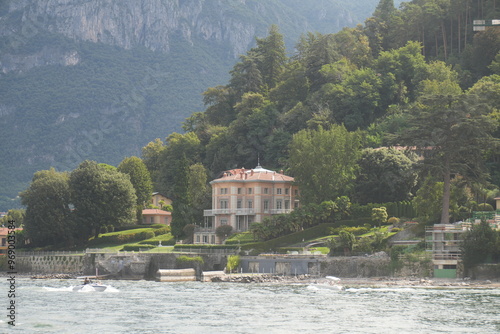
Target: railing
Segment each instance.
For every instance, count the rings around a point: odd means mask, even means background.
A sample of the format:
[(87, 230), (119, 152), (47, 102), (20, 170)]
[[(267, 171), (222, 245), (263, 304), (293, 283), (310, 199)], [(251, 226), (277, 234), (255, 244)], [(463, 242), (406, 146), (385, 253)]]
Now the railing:
[(458, 260), (462, 257), (461, 256), (460, 254), (433, 254), (433, 260)]
[(197, 247), (189, 248), (183, 248), (176, 249), (175, 252), (187, 253), (202, 254), (217, 254), (228, 255), (237, 254), (239, 250), (237, 249), (230, 249), (210, 248), (195, 248)]
[(233, 213), (231, 209), (214, 209), (210, 210), (204, 210), (204, 216), (211, 216), (223, 214), (229, 214)]
[(255, 210), (252, 208), (248, 208), (244, 209), (236, 209), (236, 215), (255, 215)]
[(83, 255), (83, 252), (67, 251), (16, 251), (16, 256), (21, 256), (19, 257), (28, 256), (61, 256), (66, 255), (79, 256)]
[(287, 214), (292, 212), (294, 210), (290, 209), (271, 209), (270, 212), (272, 214)]

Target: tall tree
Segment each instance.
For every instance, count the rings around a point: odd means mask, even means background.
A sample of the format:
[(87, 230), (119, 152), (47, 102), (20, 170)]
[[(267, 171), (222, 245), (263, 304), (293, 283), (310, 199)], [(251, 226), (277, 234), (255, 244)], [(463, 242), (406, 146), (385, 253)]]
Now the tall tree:
[(417, 173), (414, 167), (417, 159), (416, 155), (410, 154), (411, 158), (403, 152), (392, 148), (382, 148), (378, 149), (367, 149), (363, 150), (362, 155), (359, 161), (360, 171), (356, 179), (355, 193), (354, 198), (361, 203), (380, 203), (405, 201), (410, 199), (417, 182)]
[(211, 205), (211, 190), (207, 183), (207, 175), (205, 167), (200, 163), (198, 163), (190, 166), (189, 165), (188, 185), (188, 191), (192, 209), (192, 213), (193, 217), (192, 220), (194, 224), (199, 225), (203, 222), (203, 210), (208, 209)]
[(183, 153), (180, 160), (175, 162), (177, 174), (176, 175), (173, 191), (173, 202), (172, 207), (173, 207), (171, 227), (171, 233), (177, 238), (181, 238), (184, 233), (184, 227), (189, 224), (193, 224), (191, 212), (191, 201), (188, 190), (189, 188), (189, 161)]
[(135, 211), (137, 199), (134, 188), (128, 175), (101, 167), (96, 162), (87, 160), (81, 163), (75, 170), (71, 172), (69, 183), (71, 191), (71, 196), (74, 207), (74, 215), (78, 230), (84, 242), (93, 234), (97, 237), (102, 226), (112, 225), (116, 226), (130, 224), (136, 221), (136, 211)]
[(130, 180), (135, 190), (137, 198), (136, 206), (137, 210), (137, 216), (138, 222), (142, 222), (142, 211), (147, 203), (149, 203), (151, 198), (153, 189), (150, 174), (146, 166), (140, 158), (136, 157), (127, 157), (119, 164), (118, 169), (119, 172), (129, 175)]
[(137, 205), (143, 206), (150, 201), (152, 192), (152, 186), (150, 174), (145, 165), (141, 159), (137, 157), (127, 157), (119, 164), (118, 169), (119, 172), (124, 173), (130, 176), (130, 180), (136, 192), (137, 200)]
[(468, 95), (464, 94), (459, 96), (434, 96), (428, 97), (411, 107), (409, 120), (410, 128), (406, 130), (397, 137), (397, 143), (415, 147), (419, 150), (428, 152), (422, 162), (435, 176), (439, 176), (443, 183), (443, 194), (441, 223), (449, 223), (450, 195), (450, 188), (452, 175), (460, 174), (467, 178), (484, 179), (484, 167), (482, 153), (486, 148), (491, 147), (497, 142), (491, 135), (498, 125), (491, 117), (489, 113), (490, 109), (487, 105), (480, 103), (474, 94)]
[(361, 137), (358, 132), (348, 132), (342, 125), (332, 125), (330, 129), (325, 129), (321, 127), (317, 130), (303, 130), (294, 135), (291, 143), (288, 163), (290, 170), (301, 190), (301, 200), (305, 203), (322, 203), (348, 194), (352, 185), (357, 167), (357, 162), (360, 153)]
[(162, 155), (165, 148), (164, 143), (158, 138), (156, 138), (155, 141), (149, 142), (146, 146), (142, 148), (142, 158), (144, 163), (149, 171), (153, 186), (154, 190), (159, 189), (160, 178), (161, 160)]
[(67, 173), (63, 173), (57, 172), (53, 169), (36, 172), (28, 189), (24, 191), (20, 194), (22, 204), (26, 206), (26, 215), (24, 225), (26, 231), (27, 237), (31, 239), (32, 243), (37, 246), (58, 245), (62, 244), (66, 247), (73, 246), (74, 223), (71, 219), (69, 177)]

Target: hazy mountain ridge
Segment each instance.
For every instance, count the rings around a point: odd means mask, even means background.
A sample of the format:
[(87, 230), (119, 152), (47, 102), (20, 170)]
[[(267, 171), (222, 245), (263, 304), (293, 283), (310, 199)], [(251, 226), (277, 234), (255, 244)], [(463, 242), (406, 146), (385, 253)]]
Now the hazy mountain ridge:
[(360, 6), (343, 1), (319, 1), (304, 2), (292, 0), (212, 0), (121, 0), (56, 0), (34, 1), (5, 1), (0, 7), (0, 123), (5, 130), (0, 135), (0, 153), (6, 158), (0, 164), (0, 210), (12, 207), (10, 199), (26, 186), (34, 171), (55, 166), (59, 169), (72, 169), (85, 158), (115, 164), (128, 155), (140, 154), (141, 146), (158, 137), (163, 138), (173, 131), (180, 131), (181, 122), (193, 112), (203, 109), (200, 93), (207, 88), (225, 82), (229, 70), (237, 57), (253, 46), (255, 36), (265, 36), (270, 24), (277, 24), (284, 35), (289, 49), (296, 43), (300, 34), (309, 31), (334, 32), (363, 21), (372, 11), (379, 0), (366, 0), (366, 11), (353, 13), (352, 8)]

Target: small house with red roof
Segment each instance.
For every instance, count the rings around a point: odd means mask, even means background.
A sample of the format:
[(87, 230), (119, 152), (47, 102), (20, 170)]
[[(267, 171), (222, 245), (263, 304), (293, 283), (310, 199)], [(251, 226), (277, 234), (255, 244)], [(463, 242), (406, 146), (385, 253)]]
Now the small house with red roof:
[(220, 177), (210, 182), (212, 189), (212, 209), (204, 211), (204, 226), (195, 230), (194, 243), (214, 244), (223, 242), (215, 235), (215, 230), (222, 225), (231, 225), (234, 232), (246, 232), (254, 222), (262, 222), (264, 218), (274, 215), (289, 213), (299, 206), (299, 189), (294, 183), (294, 178), (283, 174), (283, 171), (277, 172), (262, 168), (259, 163), (254, 169), (247, 169), (243, 168), (230, 170), (221, 173)]
[[(13, 230), (6, 227), (0, 227), (0, 255), (7, 254), (8, 246), (9, 246), (8, 239), (9, 231), (11, 231)], [(22, 228), (15, 228), (14, 231), (22, 231)]]
[(150, 225), (155, 224), (159, 224), (170, 225), (171, 221), (171, 212), (166, 211), (158, 209), (144, 209), (143, 211), (142, 209), (143, 224)]

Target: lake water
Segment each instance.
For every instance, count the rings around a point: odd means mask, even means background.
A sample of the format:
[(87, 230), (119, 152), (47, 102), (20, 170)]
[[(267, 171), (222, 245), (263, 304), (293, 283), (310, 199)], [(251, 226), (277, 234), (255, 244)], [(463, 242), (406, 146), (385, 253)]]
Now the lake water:
[(350, 288), (344, 291), (320, 289), (306, 285), (221, 283), (188, 282), (184, 283), (162, 283), (147, 281), (106, 281), (113, 287), (104, 292), (74, 292), (68, 287), (79, 284), (78, 280), (33, 280), (25, 278), (16, 281), (16, 327), (7, 325), (7, 290), (5, 294), (2, 320), (0, 326), (0, 333), (95, 333), (99, 334), (116, 333), (401, 333), (500, 333), (500, 289), (375, 288)]

